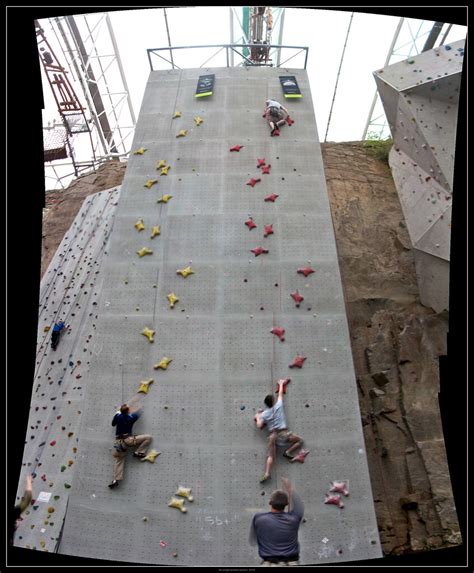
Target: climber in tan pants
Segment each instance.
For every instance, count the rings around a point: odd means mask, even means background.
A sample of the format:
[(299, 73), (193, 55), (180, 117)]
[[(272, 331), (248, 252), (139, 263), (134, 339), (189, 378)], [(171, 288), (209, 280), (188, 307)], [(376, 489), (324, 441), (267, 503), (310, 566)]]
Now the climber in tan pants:
[(139, 458), (146, 457), (146, 451), (152, 440), (152, 436), (147, 434), (135, 435), (132, 432), (133, 425), (141, 415), (141, 411), (139, 406), (131, 407), (127, 404), (123, 404), (112, 420), (112, 425), (116, 427), (116, 439), (114, 445), (113, 457), (115, 458), (114, 479), (109, 485), (111, 489), (117, 487), (123, 478), (123, 474), (126, 455), (129, 447), (137, 447), (132, 456)]

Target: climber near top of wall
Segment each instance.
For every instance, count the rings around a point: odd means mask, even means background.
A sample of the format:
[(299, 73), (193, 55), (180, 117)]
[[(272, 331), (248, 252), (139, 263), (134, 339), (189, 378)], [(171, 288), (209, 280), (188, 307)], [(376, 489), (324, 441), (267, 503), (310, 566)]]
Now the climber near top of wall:
[(271, 129), (271, 136), (277, 136), (281, 134), (278, 128), (285, 124), (289, 117), (289, 113), (287, 109), (281, 104), (275, 100), (269, 99), (265, 101), (265, 108), (263, 116), (267, 121)]

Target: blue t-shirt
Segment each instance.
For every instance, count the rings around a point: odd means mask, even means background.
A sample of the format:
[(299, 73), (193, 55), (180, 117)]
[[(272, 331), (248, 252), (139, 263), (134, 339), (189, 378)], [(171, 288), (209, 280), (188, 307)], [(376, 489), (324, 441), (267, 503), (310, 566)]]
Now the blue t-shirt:
[(276, 513), (270, 512), (258, 513), (254, 516), (252, 521), (249, 540), (251, 544), (258, 543), (258, 551), (259, 555), (262, 559), (275, 558), (282, 559), (291, 557), (295, 560), (299, 558), (299, 552), (298, 531), (304, 512), (304, 506), (298, 495), (294, 493), (292, 495), (292, 510), (288, 512), (280, 512)]
[(58, 322), (60, 323), (56, 323), (53, 328), (53, 332), (60, 332), (65, 326), (64, 322)]
[(124, 434), (131, 434), (133, 425), (139, 417), (139, 415), (135, 413), (131, 414), (122, 414), (119, 410), (115, 415), (112, 421), (112, 426), (116, 426), (116, 436)]
[(283, 408), (283, 401), (280, 399), (278, 399), (274, 406), (265, 410), (260, 414), (260, 418), (266, 423), (269, 431), (277, 430), (287, 428), (286, 420)]

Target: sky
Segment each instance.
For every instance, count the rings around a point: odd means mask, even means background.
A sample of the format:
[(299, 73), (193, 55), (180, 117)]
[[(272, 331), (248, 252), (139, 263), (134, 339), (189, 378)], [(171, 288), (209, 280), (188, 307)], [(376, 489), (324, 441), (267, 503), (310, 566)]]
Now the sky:
[[(320, 141), (358, 141), (362, 139), (376, 87), (373, 72), (384, 66), (400, 17), (338, 10), (309, 10), (302, 8), (285, 8), (282, 45), (309, 46), (307, 69)], [(169, 46), (163, 8), (149, 8), (133, 10), (117, 10), (109, 13), (135, 116), (138, 117), (150, 69), (146, 49)], [(171, 42), (172, 46), (183, 46), (230, 43), (230, 8), (225, 5), (193, 8), (168, 7), (166, 11)], [(389, 63), (394, 63), (418, 53), (410, 41), (413, 36), (419, 33), (418, 50), (420, 51), (433, 24), (430, 20), (405, 19), (397, 44), (397, 53)], [(217, 49), (177, 50), (174, 54), (175, 64), (187, 68), (200, 67)], [(89, 15), (88, 19), (91, 31), (101, 54), (111, 53), (107, 34), (94, 29), (94, 22), (99, 20), (98, 15)], [(43, 124), (59, 117), (48, 83), (43, 86), (45, 105)], [(107, 73), (110, 91), (121, 91), (120, 74), (116, 63), (111, 65)], [(56, 55), (65, 61), (49, 21), (40, 20)], [(454, 24), (444, 44), (466, 38), (467, 28)], [(120, 96), (114, 96), (120, 103), (124, 125), (131, 125), (125, 100)], [(226, 65), (224, 50), (207, 65), (217, 67)], [(91, 46), (82, 18), (77, 17), (86, 47)], [(303, 67), (304, 54), (288, 62), (288, 67)], [(154, 57), (154, 69), (171, 68), (168, 64)], [(76, 140), (76, 151), (80, 156), (82, 148), (79, 136)], [(234, 41), (240, 38), (235, 18)], [(289, 51), (282, 56), (282, 61), (297, 52)], [(73, 82), (78, 94), (83, 98), (80, 86)], [(241, 19), (242, 7), (233, 7)], [(384, 113), (379, 102), (375, 112)], [(342, 65), (341, 58), (347, 37), (347, 42)], [(334, 94), (336, 80), (338, 84), (335, 99)], [(169, 50), (162, 55), (169, 59)], [(278, 37), (272, 37), (272, 42), (277, 43)]]

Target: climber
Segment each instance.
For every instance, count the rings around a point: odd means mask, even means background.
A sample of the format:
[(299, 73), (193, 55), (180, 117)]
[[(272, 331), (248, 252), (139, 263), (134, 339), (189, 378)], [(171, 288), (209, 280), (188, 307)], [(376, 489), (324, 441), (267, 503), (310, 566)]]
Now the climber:
[(283, 406), (283, 400), (284, 390), (286, 383), (286, 379), (281, 379), (277, 381), (278, 387), (278, 398), (276, 402), (272, 394), (266, 395), (264, 402), (267, 407), (264, 411), (258, 410), (254, 418), (257, 427), (261, 429), (268, 424), (269, 435), (268, 440), (268, 451), (265, 472), (260, 480), (261, 484), (270, 478), (272, 466), (276, 456), (276, 446), (283, 446), (286, 448), (283, 455), (291, 461), (293, 459), (292, 452), (302, 446), (303, 442), (302, 438), (289, 431), (287, 427)]
[(51, 345), (53, 350), (57, 350), (56, 349), (58, 345), (61, 333), (62, 330), (66, 327), (64, 322), (60, 321), (54, 325), (51, 337)]
[[(252, 545), (258, 544), (258, 552), (263, 561), (262, 566), (297, 566), (299, 562), (299, 553), (298, 530), (304, 514), (304, 506), (298, 495), (294, 492), (290, 482), (287, 478), (282, 478), (284, 490), (275, 490), (271, 495), (269, 503), (271, 507), (271, 512), (262, 512), (255, 514), (252, 520), (250, 531), (249, 540)], [(283, 510), (288, 505), (287, 513)]]
[(10, 544), (13, 544), (15, 533), (22, 519), (21, 515), (26, 509), (29, 505), (32, 499), (32, 475), (28, 475), (26, 478), (26, 484), (25, 491), (19, 503), (14, 507), (13, 514), (13, 518), (10, 524), (9, 538)]
[(146, 455), (146, 450), (152, 440), (152, 436), (147, 434), (136, 435), (132, 434), (132, 427), (142, 414), (141, 405), (133, 406), (124, 403), (120, 408), (120, 410), (116, 412), (112, 421), (112, 426), (116, 426), (116, 437), (114, 445), (113, 457), (115, 457), (114, 478), (108, 487), (112, 489), (118, 486), (123, 477), (125, 458), (128, 448), (137, 446), (137, 449), (133, 452), (133, 456), (139, 458), (144, 458)]
[(280, 133), (278, 128), (286, 122), (289, 117), (289, 113), (287, 109), (277, 101), (269, 99), (265, 103), (265, 108), (263, 117), (266, 118), (271, 128), (271, 136), (279, 135)]

